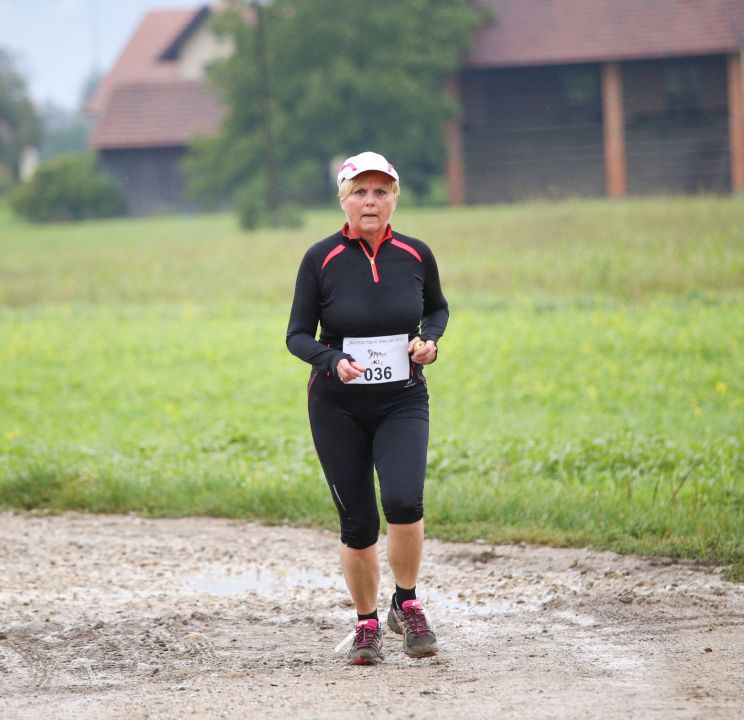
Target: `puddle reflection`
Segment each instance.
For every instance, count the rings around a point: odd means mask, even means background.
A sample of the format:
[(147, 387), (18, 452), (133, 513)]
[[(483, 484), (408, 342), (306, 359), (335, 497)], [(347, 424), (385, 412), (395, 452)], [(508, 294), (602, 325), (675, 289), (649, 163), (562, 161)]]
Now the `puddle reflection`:
[[(193, 590), (214, 595), (225, 596), (251, 593), (274, 598), (283, 594), (307, 591), (332, 589), (345, 592), (345, 587), (341, 577), (329, 577), (319, 573), (294, 568), (269, 570), (261, 567), (254, 567), (241, 574), (231, 575), (207, 574), (182, 578), (186, 585)], [(467, 602), (452, 591), (431, 590), (421, 595), (434, 614), (443, 611), (458, 611), (473, 616), (490, 617), (538, 610), (555, 595), (551, 593), (515, 598), (494, 598), (489, 601)]]
[(337, 583), (332, 579), (317, 573), (305, 571), (289, 569), (285, 571), (272, 571), (261, 568), (256, 568), (238, 575), (227, 575), (223, 576), (211, 575), (194, 576), (185, 579), (187, 586), (196, 591), (219, 595), (232, 595), (253, 592), (258, 594), (274, 596), (282, 591), (301, 589), (325, 589), (334, 587)]

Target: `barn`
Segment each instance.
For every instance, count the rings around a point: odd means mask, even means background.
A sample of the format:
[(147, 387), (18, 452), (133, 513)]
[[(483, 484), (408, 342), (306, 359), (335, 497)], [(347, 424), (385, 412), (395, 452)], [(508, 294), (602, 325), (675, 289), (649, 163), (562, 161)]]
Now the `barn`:
[(744, 192), (744, 81), (742, 75), (742, 50), (744, 46), (744, 2), (737, 0), (482, 0), (475, 3), (491, 12), (493, 20), (478, 32), (474, 45), (448, 88), (462, 108), (461, 117), (447, 126), (448, 153), (447, 172), (450, 201), (456, 204), (501, 202), (544, 197)]
[[(744, 0), (471, 0), (490, 15), (446, 88), (462, 110), (445, 128), (448, 197), (452, 204), (497, 203), (549, 197), (744, 192)], [(205, 79), (208, 65), (230, 53), (230, 47), (211, 33), (208, 22), (213, 10), (207, 5), (193, 10), (149, 12), (87, 107), (97, 118), (90, 141), (103, 167), (117, 180), (134, 215), (188, 209), (180, 163), (195, 137), (216, 134), (226, 112)]]
[(96, 118), (89, 144), (97, 153), (100, 166), (112, 176), (126, 199), (129, 212), (135, 215), (190, 209), (190, 204), (184, 193), (184, 180), (180, 164), (189, 147), (198, 136), (214, 136), (227, 112), (209, 85), (206, 75), (209, 64), (231, 53), (231, 47), (211, 32), (208, 21), (213, 11), (208, 5), (197, 9), (158, 11), (147, 13), (110, 72), (87, 104), (86, 111)]

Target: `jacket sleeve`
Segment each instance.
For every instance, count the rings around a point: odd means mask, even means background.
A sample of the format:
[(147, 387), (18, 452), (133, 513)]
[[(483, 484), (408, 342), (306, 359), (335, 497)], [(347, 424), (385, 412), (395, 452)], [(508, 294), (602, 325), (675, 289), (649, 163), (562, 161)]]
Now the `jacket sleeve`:
[(305, 255), (299, 267), (286, 337), (286, 344), (292, 354), (322, 371), (326, 371), (335, 375), (338, 362), (343, 358), (352, 359), (350, 355), (336, 349), (327, 347), (315, 340), (320, 316), (320, 294), (319, 271), (311, 248)]
[(424, 300), (424, 308), (421, 326), (421, 340), (432, 340), (436, 343), (444, 333), (447, 325), (449, 314), (448, 304), (442, 292), (437, 264), (433, 254), (429, 248), (425, 247), (422, 258), (425, 267)]

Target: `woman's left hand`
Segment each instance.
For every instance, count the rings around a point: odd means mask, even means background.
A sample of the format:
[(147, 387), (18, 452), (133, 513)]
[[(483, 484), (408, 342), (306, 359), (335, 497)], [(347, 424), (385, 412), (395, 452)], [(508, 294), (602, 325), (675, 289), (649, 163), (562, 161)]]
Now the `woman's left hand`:
[(437, 347), (434, 341), (430, 340), (427, 340), (422, 348), (414, 352), (414, 344), (421, 340), (418, 336), (409, 341), (408, 352), (413, 354), (411, 355), (411, 359), (415, 364), (426, 365), (433, 363), (436, 359), (437, 353)]

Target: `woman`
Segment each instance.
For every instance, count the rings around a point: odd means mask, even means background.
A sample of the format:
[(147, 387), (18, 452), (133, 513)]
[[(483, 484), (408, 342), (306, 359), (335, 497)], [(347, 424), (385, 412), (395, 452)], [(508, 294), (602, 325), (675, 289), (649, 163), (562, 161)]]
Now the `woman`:
[(448, 320), (448, 307), (440, 286), (435, 256), (422, 241), (393, 232), (388, 222), (398, 202), (399, 178), (394, 166), (378, 153), (365, 152), (346, 160), (338, 173), (339, 200), (348, 220), (340, 231), (310, 247), (300, 264), (287, 334), (287, 346), (292, 353), (313, 366), (308, 388), (309, 415), (313, 440), (342, 524), (340, 554), (344, 576), (357, 613), (353, 644), (348, 655), (350, 664), (377, 664), (382, 658), (382, 632), (376, 607), (380, 574), (377, 545), (380, 521), (376, 503), (373, 466), (377, 469), (383, 510), (388, 523), (387, 556), (397, 584), (388, 615), (388, 627), (403, 636), (404, 651), (411, 657), (425, 657), (437, 654), (437, 640), (415, 593), (423, 546), (423, 495), (429, 420), (427, 389), (421, 366), (433, 363)]

